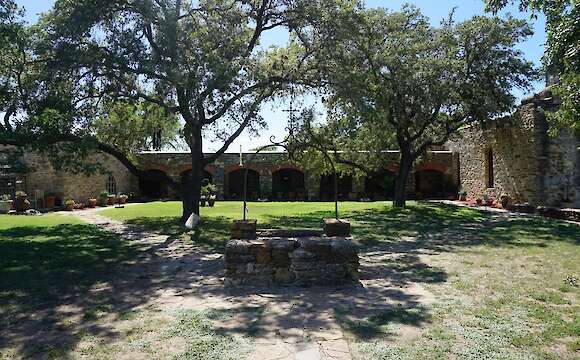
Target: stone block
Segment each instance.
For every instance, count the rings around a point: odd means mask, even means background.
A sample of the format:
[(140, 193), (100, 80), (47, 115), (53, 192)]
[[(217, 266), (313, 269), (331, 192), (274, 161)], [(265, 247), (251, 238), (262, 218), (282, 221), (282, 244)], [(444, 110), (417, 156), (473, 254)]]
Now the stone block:
[(269, 239), (265, 240), (266, 246), (271, 249), (289, 252), (295, 249), (297, 245), (298, 245), (296, 240), (291, 238), (271, 238), (273, 239)]
[(280, 268), (275, 271), (274, 279), (276, 283), (284, 285), (291, 284), (295, 281), (295, 276), (293, 272), (286, 268)]
[(328, 218), (324, 220), (324, 227), (323, 225), (325, 235), (329, 237), (342, 236), (350, 236), (350, 223), (343, 219)]
[(257, 220), (234, 220), (230, 227), (230, 235), (231, 239), (256, 239)]

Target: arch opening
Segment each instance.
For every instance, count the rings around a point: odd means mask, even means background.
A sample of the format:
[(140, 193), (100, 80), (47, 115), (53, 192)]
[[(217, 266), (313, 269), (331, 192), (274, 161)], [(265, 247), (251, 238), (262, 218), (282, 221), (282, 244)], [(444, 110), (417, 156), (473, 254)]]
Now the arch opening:
[[(331, 175), (322, 175), (320, 181), (320, 199), (324, 201), (330, 201), (334, 200), (334, 196), (335, 180), (334, 175), (330, 174)], [(345, 200), (349, 199), (349, 195), (352, 190), (352, 176), (348, 175), (339, 176), (337, 185), (338, 193), (338, 200)]]
[(394, 187), (396, 176), (397, 175), (388, 170), (381, 170), (370, 175), (365, 178), (365, 192), (366, 196), (372, 200), (383, 200), (392, 199), (394, 196)]
[(166, 178), (167, 174), (160, 170), (149, 170), (145, 172), (145, 174), (139, 181), (139, 185), (141, 192), (142, 196), (147, 199), (157, 199), (166, 198), (169, 193), (169, 184)]
[(305, 177), (303, 172), (296, 169), (287, 168), (278, 170), (272, 173), (272, 196), (278, 200), (303, 200), (306, 192), (305, 187)]
[[(228, 198), (233, 199), (239, 200), (243, 199), (244, 191), (244, 178), (246, 170), (245, 167), (241, 169), (237, 169), (232, 171), (227, 174), (228, 180)], [(258, 172), (252, 169), (247, 169), (248, 173), (247, 178), (247, 199), (252, 200), (258, 199), (260, 195), (260, 177)]]
[(415, 173), (415, 188), (417, 197), (421, 198), (432, 199), (444, 199), (446, 196), (448, 191), (445, 181), (445, 173), (435, 170), (422, 170)]

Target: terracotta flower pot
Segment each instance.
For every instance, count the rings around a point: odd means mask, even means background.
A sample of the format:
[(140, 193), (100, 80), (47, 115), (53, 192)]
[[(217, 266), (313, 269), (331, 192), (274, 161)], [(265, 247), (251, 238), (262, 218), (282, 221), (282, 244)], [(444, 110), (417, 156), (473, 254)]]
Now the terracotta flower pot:
[(74, 202), (73, 204), (66, 204), (65, 207), (66, 211), (73, 211), (75, 206)]
[(90, 199), (89, 200), (89, 207), (91, 208), (95, 208), (97, 204), (97, 199), (92, 198)]
[(51, 208), (55, 207), (56, 199), (56, 197), (54, 196), (45, 196), (44, 201), (44, 207), (47, 208)]
[(483, 204), (483, 200), (481, 199), (476, 199), (476, 204), (480, 206)]
[(109, 196), (107, 200), (107, 205), (114, 205), (116, 201), (116, 197), (114, 196)]

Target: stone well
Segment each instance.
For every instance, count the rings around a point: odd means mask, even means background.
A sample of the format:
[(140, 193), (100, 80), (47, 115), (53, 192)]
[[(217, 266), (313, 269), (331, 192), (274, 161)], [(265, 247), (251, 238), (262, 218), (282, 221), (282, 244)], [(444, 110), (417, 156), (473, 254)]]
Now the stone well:
[(358, 270), (359, 266), (358, 251), (358, 244), (350, 237), (326, 237), (319, 232), (307, 231), (292, 232), (286, 231), (265, 231), (257, 233), (257, 239), (232, 239), (227, 243), (225, 253), (226, 275), (225, 286), (289, 286), (334, 285), (350, 284), (358, 282)]

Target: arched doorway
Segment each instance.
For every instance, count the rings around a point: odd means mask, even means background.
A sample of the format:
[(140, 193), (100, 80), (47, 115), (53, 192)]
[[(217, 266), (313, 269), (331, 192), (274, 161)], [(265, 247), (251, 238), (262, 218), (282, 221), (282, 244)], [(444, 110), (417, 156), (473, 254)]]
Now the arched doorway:
[(274, 199), (281, 200), (302, 200), (305, 196), (305, 180), (304, 173), (296, 169), (287, 168), (278, 170), (272, 173), (272, 195)]
[(393, 198), (394, 194), (394, 187), (396, 176), (395, 174), (388, 170), (381, 170), (381, 171), (374, 173), (369, 176), (365, 177), (365, 190), (366, 196), (373, 200), (384, 200), (388, 199)]
[[(237, 169), (228, 173), (228, 194), (230, 199), (243, 199), (244, 191), (244, 178), (246, 171), (246, 169)], [(247, 197), (249, 199), (257, 199), (260, 195), (260, 184), (259, 173), (256, 171), (251, 169), (247, 169)]]
[(143, 197), (150, 199), (158, 199), (163, 198), (168, 196), (169, 192), (168, 190), (169, 186), (167, 179), (167, 175), (165, 172), (158, 170), (149, 170), (145, 172), (144, 176), (140, 178), (139, 184)]
[(429, 199), (444, 199), (446, 190), (445, 185), (445, 176), (442, 172), (435, 170), (423, 170), (415, 172), (415, 182), (416, 196)]
[[(332, 201), (334, 198), (334, 175), (330, 174), (321, 176), (320, 185), (320, 199), (324, 201)], [(344, 176), (339, 176), (338, 179), (337, 190), (338, 188), (338, 200), (344, 200), (349, 198), (349, 194), (352, 190), (352, 176), (348, 175)]]

